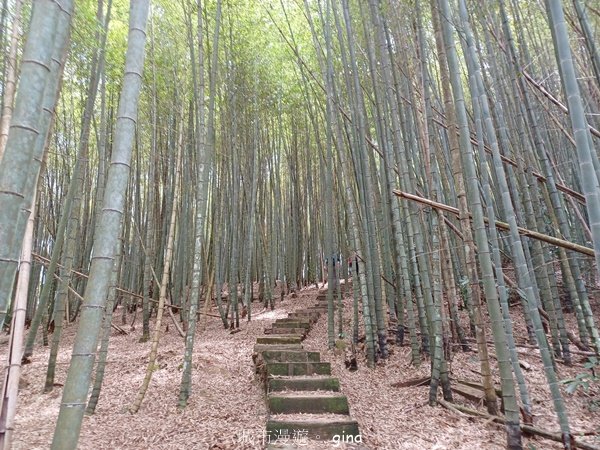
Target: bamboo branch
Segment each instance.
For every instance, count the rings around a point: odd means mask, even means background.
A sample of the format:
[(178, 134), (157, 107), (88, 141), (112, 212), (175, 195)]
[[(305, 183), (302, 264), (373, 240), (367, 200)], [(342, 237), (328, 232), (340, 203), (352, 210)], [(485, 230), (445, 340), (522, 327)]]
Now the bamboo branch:
[[(539, 83), (535, 80), (523, 69), (523, 75), (528, 83), (540, 91), (543, 95), (560, 109), (563, 113), (568, 114), (568, 108), (563, 104), (547, 90)], [(592, 135), (596, 137), (600, 137), (600, 131), (593, 127), (592, 125), (588, 124), (589, 130)]]
[[(580, 202), (580, 203), (585, 204), (585, 196), (582, 194), (568, 187), (564, 183), (557, 182), (555, 184), (557, 189)], [(501, 155), (501, 160), (506, 164), (516, 168), (518, 167), (517, 162), (510, 158), (504, 155)], [(545, 176), (533, 170), (532, 175), (538, 179), (538, 181), (545, 183), (547, 180)], [(434, 117), (433, 122), (447, 130), (450, 128), (441, 120)], [(475, 137), (471, 136), (470, 141), (473, 145), (477, 146), (479, 143)], [(484, 144), (484, 149), (486, 153), (491, 154), (492, 150), (489, 146)], [(458, 135), (458, 130), (455, 126), (455, 131)]]
[[(77, 292), (72, 286), (68, 284), (67, 287), (68, 291), (72, 293), (75, 296), (82, 302), (84, 301), (84, 297)], [(111, 322), (111, 327), (113, 328), (122, 334), (127, 335), (128, 333), (122, 328), (118, 326)], [(59, 275), (55, 273), (54, 278), (58, 281), (60, 281), (60, 277)], [(67, 314), (66, 320), (69, 321), (69, 317), (67, 312)], [(70, 272), (74, 272), (73, 270)]]
[[(44, 265), (48, 265), (51, 260), (36, 253), (32, 252), (32, 256), (38, 260), (38, 261)], [(143, 296), (128, 290), (119, 287), (115, 287), (116, 290), (122, 293), (138, 298), (143, 298)], [(72, 269), (71, 268), (70, 273), (87, 279), (89, 276), (82, 272)], [(57, 268), (64, 268), (64, 266), (60, 264), (57, 264)]]
[[(265, 10), (282, 37), (293, 53), (302, 67), (304, 67), (310, 77), (322, 91), (326, 91), (325, 87), (308, 66), (299, 53), (297, 49), (287, 38), (275, 21), (269, 11), (265, 7)], [(555, 183), (557, 189), (583, 204), (586, 202), (584, 195), (572, 189), (561, 183)], [(383, 154), (376, 143), (366, 135), (365, 140), (370, 148), (374, 150), (383, 159)], [(342, 116), (344, 120), (351, 124), (353, 123), (349, 113), (338, 103), (336, 105), (339, 112)], [(503, 162), (517, 168), (517, 162), (503, 155), (500, 156)], [(449, 127), (443, 120), (433, 117), (433, 122), (449, 131)], [(536, 171), (532, 171), (532, 175), (537, 178), (540, 182), (546, 182), (546, 177)], [(470, 140), (473, 145), (478, 145), (478, 141), (474, 136), (470, 136)], [(590, 126), (592, 134), (600, 137), (599, 131)], [(490, 155), (492, 151), (489, 146), (484, 144), (484, 149)], [(401, 96), (402, 100), (408, 104), (412, 105), (411, 101), (403, 96)], [(443, 119), (444, 115), (435, 108), (434, 109)], [(394, 171), (398, 174), (398, 168), (394, 166)], [(459, 132), (455, 126), (455, 134)], [(420, 110), (418, 105), (416, 109)], [(558, 102), (558, 104), (565, 107)]]
[[(568, 108), (558, 99), (538, 82), (524, 69), (522, 69), (521, 73), (527, 82), (538, 90), (552, 103), (560, 109), (563, 113), (568, 114)], [(488, 30), (494, 38), (502, 52), (506, 54), (507, 52), (506, 48), (498, 37), (493, 29)], [(600, 138), (600, 131), (598, 130), (588, 123), (588, 127), (591, 134), (596, 137)]]
[[(518, 227), (519, 234), (525, 236), (545, 242), (553, 245), (571, 250), (589, 256), (594, 257), (596, 252), (591, 248), (587, 247), (561, 239), (521, 227)], [(459, 210), (456, 208), (440, 203), (412, 194), (407, 193), (399, 190), (393, 190), (393, 192), (396, 196), (421, 203), (453, 214), (458, 216)], [(509, 230), (509, 226), (506, 222), (495, 221), (495, 226), (500, 229), (505, 230)], [(484, 221), (489, 224), (489, 219), (484, 217)]]
[[(142, 299), (143, 296), (125, 289), (119, 287), (115, 287), (116, 290), (124, 294), (126, 294), (136, 298)], [(49, 264), (49, 259), (42, 256), (38, 254), (32, 252), (32, 256), (33, 256), (40, 262), (45, 265)], [(87, 279), (88, 275), (79, 271), (71, 269), (71, 273), (82, 277)], [(219, 318), (220, 316), (212, 314), (205, 312), (198, 312), (198, 315), (202, 315)], [(167, 304), (166, 307), (170, 308), (181, 309), (181, 307), (173, 304)], [(69, 286), (69, 290), (72, 292), (82, 300), (84, 299)], [(154, 303), (158, 303), (158, 300), (150, 298), (148, 300)], [(65, 266), (58, 264), (57, 267), (62, 268)], [(55, 278), (59, 278), (55, 273)]]

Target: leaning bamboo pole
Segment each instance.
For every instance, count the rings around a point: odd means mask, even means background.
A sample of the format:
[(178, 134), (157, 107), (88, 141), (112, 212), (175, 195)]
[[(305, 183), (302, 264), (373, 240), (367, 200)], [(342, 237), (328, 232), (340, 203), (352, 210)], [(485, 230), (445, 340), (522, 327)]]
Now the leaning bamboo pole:
[[(595, 257), (594, 249), (551, 236), (521, 227), (518, 227), (519, 234), (525, 236), (545, 242), (553, 245), (571, 250), (588, 256)], [(392, 190), (396, 196), (420, 203), (430, 206), (434, 208), (448, 212), (458, 216), (459, 210), (448, 205), (433, 201), (429, 199), (405, 192), (398, 190)], [(495, 221), (495, 226), (500, 229), (505, 230), (510, 230), (507, 222)], [(484, 216), (484, 221), (489, 224), (489, 219)]]

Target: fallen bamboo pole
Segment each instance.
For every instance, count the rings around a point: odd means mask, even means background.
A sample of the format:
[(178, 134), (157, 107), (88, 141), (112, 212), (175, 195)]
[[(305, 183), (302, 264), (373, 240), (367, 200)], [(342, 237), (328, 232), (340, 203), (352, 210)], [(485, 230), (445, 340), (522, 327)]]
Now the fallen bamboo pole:
[[(450, 410), (456, 411), (457, 410), (463, 413), (488, 419), (490, 421), (498, 422), (504, 424), (507, 420), (503, 417), (491, 415), (455, 403), (451, 403), (441, 399), (437, 399), (438, 403)], [(563, 436), (559, 433), (552, 432), (521, 423), (520, 427), (522, 431), (549, 439), (558, 442), (563, 442)], [(575, 437), (579, 437), (576, 431), (575, 433), (571, 433), (572, 441), (575, 447), (587, 450), (600, 450), (600, 447), (595, 445), (575, 440)]]
[[(525, 236), (545, 242), (553, 245), (571, 250), (589, 256), (594, 257), (596, 252), (591, 248), (587, 247), (561, 239), (521, 227), (518, 227), (519, 234)], [(393, 192), (396, 196), (430, 206), (434, 208), (448, 212), (458, 216), (460, 211), (458, 209), (423, 197), (397, 190), (393, 190)], [(495, 226), (500, 229), (505, 230), (509, 230), (510, 228), (506, 222), (495, 221)], [(489, 219), (484, 217), (484, 221), (489, 224)]]

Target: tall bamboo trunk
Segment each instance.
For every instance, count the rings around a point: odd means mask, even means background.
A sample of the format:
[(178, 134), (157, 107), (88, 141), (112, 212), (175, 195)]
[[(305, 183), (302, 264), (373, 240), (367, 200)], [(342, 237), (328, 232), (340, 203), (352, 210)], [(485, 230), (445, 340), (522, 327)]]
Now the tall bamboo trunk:
[(146, 35), (145, 31), (150, 0), (140, 0), (130, 3), (130, 27), (126, 60), (126, 67), (122, 89), (115, 138), (115, 145), (109, 170), (102, 213), (99, 219), (94, 238), (94, 250), (88, 283), (86, 287), (81, 316), (62, 398), (60, 410), (53, 439), (52, 448), (57, 450), (76, 449), (87, 399), (91, 377), (110, 279), (114, 259), (115, 243), (118, 237), (124, 204), (124, 196), (129, 176), (129, 166), (131, 158), (142, 78), (142, 73)]

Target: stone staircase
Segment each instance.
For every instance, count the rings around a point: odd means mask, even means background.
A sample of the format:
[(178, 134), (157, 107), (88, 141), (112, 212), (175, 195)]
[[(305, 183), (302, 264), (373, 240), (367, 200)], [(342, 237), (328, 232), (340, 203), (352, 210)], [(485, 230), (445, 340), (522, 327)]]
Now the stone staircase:
[(289, 314), (288, 318), (278, 319), (273, 323), (271, 328), (265, 330), (265, 336), (258, 337), (253, 357), (257, 372), (265, 384), (269, 414), (266, 427), (265, 442), (268, 448), (306, 448), (308, 440), (314, 440), (338, 442), (352, 442), (359, 436), (358, 423), (350, 417), (347, 397), (341, 393), (339, 379), (331, 376), (331, 366), (329, 362), (321, 362), (320, 353), (307, 351), (303, 347), (301, 343), (321, 314), (327, 314), (327, 303), (326, 296), (322, 294), (317, 297), (317, 305)]

